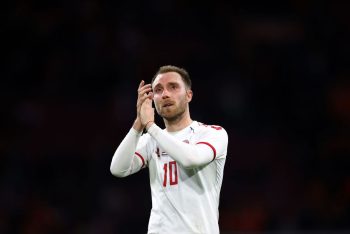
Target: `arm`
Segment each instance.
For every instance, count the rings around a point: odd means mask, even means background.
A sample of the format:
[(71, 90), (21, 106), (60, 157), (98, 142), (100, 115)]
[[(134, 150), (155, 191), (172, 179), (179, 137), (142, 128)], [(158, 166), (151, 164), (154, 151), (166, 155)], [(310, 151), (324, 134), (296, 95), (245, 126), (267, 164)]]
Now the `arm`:
[(135, 152), (142, 132), (145, 126), (141, 123), (140, 118), (140, 110), (143, 102), (148, 99), (152, 96), (150, 84), (144, 84), (144, 81), (141, 81), (138, 88), (138, 96), (136, 108), (137, 110), (137, 117), (132, 127), (121, 143), (118, 147), (114, 155), (110, 166), (110, 170), (112, 174), (118, 177), (124, 177), (134, 173), (139, 170), (145, 165), (145, 161), (143, 157), (139, 153)]
[[(148, 132), (168, 154), (172, 156), (176, 161), (186, 168), (191, 168), (201, 166), (207, 164), (215, 159), (217, 153), (215, 147), (211, 144), (207, 142), (199, 142), (195, 145), (190, 145), (186, 143), (180, 141), (165, 132), (154, 123), (154, 110), (152, 107), (152, 103), (150, 99), (146, 99), (143, 103), (140, 110), (140, 122), (144, 125)], [(224, 149), (227, 145), (227, 136), (226, 131), (222, 130), (225, 134), (210, 133), (210, 137), (209, 135), (202, 139), (210, 139), (218, 146), (219, 154), (220, 155), (227, 151)], [(224, 143), (216, 143), (221, 140)]]
[(118, 177), (124, 177), (136, 172), (143, 167), (144, 162), (141, 158), (135, 157), (135, 153), (138, 142), (141, 134), (132, 127), (121, 143), (115, 152), (112, 159), (110, 170), (112, 174)]
[(205, 138), (217, 139), (218, 145), (215, 141), (215, 146), (209, 143), (205, 142), (199, 142), (195, 145), (191, 145), (178, 140), (165, 132), (155, 124), (153, 123), (148, 125), (148, 132), (159, 144), (162, 148), (178, 162), (186, 168), (191, 168), (201, 166), (209, 163), (215, 159), (217, 155), (221, 155), (225, 153), (225, 145), (227, 145), (227, 137), (226, 133), (223, 129), (223, 134), (213, 131), (212, 136), (208, 136)]

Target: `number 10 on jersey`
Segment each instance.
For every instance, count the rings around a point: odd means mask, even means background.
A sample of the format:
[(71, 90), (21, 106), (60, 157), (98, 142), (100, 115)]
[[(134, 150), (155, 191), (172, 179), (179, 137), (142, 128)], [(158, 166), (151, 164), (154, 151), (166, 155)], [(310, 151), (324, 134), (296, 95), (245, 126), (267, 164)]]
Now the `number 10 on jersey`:
[(163, 187), (166, 187), (168, 182), (166, 181), (170, 180), (169, 181), (170, 186), (178, 184), (178, 177), (177, 166), (176, 161), (170, 161), (169, 163), (165, 163), (163, 167), (164, 173), (163, 183)]

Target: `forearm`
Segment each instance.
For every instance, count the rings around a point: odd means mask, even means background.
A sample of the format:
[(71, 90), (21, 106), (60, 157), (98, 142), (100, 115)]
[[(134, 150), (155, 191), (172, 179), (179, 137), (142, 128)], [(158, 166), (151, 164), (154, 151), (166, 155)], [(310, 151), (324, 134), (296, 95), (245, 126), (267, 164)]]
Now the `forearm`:
[(112, 161), (110, 166), (110, 170), (112, 174), (118, 177), (123, 177), (129, 175), (132, 167), (133, 161), (134, 156), (137, 144), (140, 137), (140, 133), (132, 127), (121, 143), (118, 147), (113, 156)]
[(173, 137), (165, 132), (155, 124), (151, 124), (147, 131), (169, 155), (186, 168), (190, 168), (199, 166), (204, 165), (210, 162), (215, 158), (215, 154), (211, 148), (206, 145), (201, 144), (195, 145), (191, 145), (178, 140)]
[(141, 120), (137, 117), (134, 122), (132, 128), (141, 133), (143, 131), (144, 127), (141, 122)]

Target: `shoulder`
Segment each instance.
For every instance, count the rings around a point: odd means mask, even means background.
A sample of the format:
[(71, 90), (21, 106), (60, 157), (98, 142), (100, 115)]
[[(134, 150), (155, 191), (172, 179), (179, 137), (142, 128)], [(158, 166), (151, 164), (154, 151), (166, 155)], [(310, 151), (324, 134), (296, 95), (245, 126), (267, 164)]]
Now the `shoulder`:
[(210, 135), (212, 134), (217, 136), (220, 135), (227, 138), (227, 134), (226, 130), (222, 126), (214, 124), (207, 124), (200, 122), (196, 121), (193, 126), (195, 132), (199, 134), (205, 134), (203, 135), (210, 134)]
[(214, 124), (208, 124), (197, 121), (194, 121), (194, 125), (193, 123), (194, 128), (199, 130), (206, 131), (222, 131), (226, 132), (226, 131), (222, 126)]

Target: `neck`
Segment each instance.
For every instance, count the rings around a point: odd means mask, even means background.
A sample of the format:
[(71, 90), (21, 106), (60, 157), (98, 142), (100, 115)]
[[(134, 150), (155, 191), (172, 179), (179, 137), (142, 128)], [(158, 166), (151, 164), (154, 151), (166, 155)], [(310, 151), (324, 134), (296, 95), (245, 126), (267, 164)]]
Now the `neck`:
[(192, 122), (192, 120), (190, 116), (188, 111), (187, 111), (183, 113), (183, 115), (176, 117), (178, 118), (172, 119), (163, 119), (167, 131), (170, 132), (174, 132), (179, 131), (185, 128), (191, 124)]

